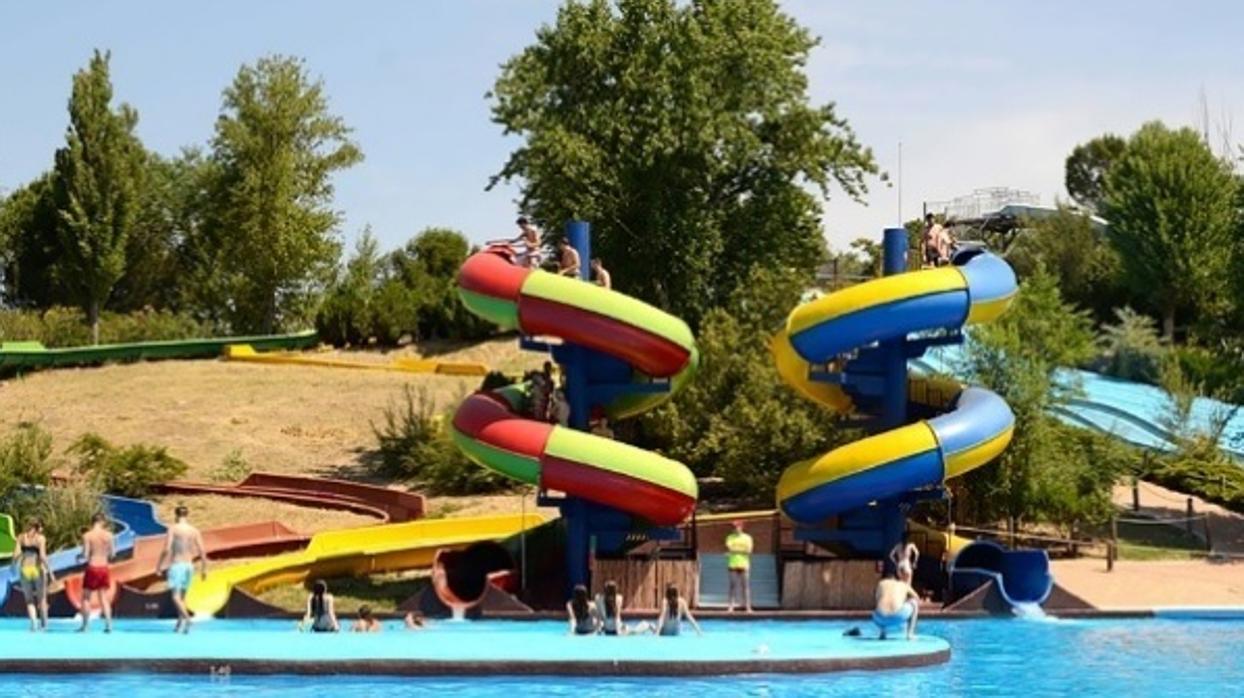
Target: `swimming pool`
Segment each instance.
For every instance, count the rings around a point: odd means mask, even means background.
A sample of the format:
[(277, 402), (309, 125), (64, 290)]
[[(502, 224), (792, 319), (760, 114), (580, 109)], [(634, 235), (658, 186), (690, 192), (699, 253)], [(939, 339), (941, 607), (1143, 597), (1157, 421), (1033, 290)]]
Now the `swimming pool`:
[[(200, 696), (309, 696), (338, 695), (403, 696), (435, 691), (445, 695), (487, 696), (550, 695), (639, 695), (711, 693), (713, 697), (798, 695), (819, 696), (907, 695), (990, 696), (1218, 696), (1239, 695), (1244, 682), (1244, 621), (1147, 620), (1002, 620), (935, 621), (922, 624), (921, 632), (947, 639), (953, 649), (950, 663), (925, 669), (786, 676), (771, 675), (681, 679), (649, 678), (635, 679), (538, 677), (524, 678), (481, 677), (445, 679), (281, 676), (256, 677), (162, 676), (127, 674), (79, 676), (0, 675), (0, 694), (47, 698), (124, 695), (131, 698), (180, 694)], [(755, 640), (812, 633), (839, 636), (851, 623), (815, 621), (774, 621), (740, 622), (708, 621), (705, 638), (685, 637), (662, 641), (652, 638), (589, 638), (580, 644), (650, 642), (667, 651), (698, 653), (711, 648), (713, 635), (742, 634)], [(485, 654), (501, 635), (524, 638), (533, 648), (565, 635), (563, 623), (489, 623), (437, 628), (415, 636), (430, 646), (455, 643), (451, 636), (474, 639)], [(258, 625), (251, 630), (257, 644), (305, 637), (338, 649), (362, 641), (399, 640), (395, 631), (375, 637), (275, 635), (276, 626)], [(0, 624), (0, 649), (31, 646), (40, 640), (17, 630), (22, 626), (6, 621)], [(169, 628), (167, 622), (125, 623), (126, 631), (162, 645), (184, 639), (152, 634)], [(195, 629), (205, 635), (240, 630), (223, 623)]]

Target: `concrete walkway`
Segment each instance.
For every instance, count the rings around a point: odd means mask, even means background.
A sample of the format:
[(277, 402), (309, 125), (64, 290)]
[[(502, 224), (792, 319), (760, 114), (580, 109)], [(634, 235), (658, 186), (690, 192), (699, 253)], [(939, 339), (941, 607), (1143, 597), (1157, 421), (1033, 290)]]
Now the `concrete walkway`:
[(1165, 606), (1210, 605), (1244, 606), (1244, 561), (1229, 562), (1217, 561), (1118, 561), (1112, 572), (1107, 572), (1104, 561), (1099, 559), (1053, 560), (1052, 572), (1056, 581), (1070, 592), (1099, 608), (1106, 609), (1135, 609)]

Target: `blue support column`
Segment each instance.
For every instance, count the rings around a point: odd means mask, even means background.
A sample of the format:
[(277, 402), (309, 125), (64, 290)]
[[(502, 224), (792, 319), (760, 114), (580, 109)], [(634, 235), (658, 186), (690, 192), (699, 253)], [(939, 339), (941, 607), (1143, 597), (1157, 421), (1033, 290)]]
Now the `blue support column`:
[[(566, 547), (567, 583), (571, 589), (578, 584), (589, 585), (589, 565), (591, 553), (591, 534), (590, 508), (584, 500), (568, 496), (559, 509), (566, 523)], [(566, 395), (570, 408), (569, 427), (580, 430), (587, 430), (589, 426), (590, 408), (590, 395), (587, 362), (588, 358), (587, 349), (571, 344), (558, 353), (562, 369), (566, 378)], [(590, 224), (585, 221), (571, 221), (566, 224), (565, 234), (567, 240), (578, 253), (580, 260), (579, 278), (589, 281), (591, 252), (590, 243)]]
[[(907, 422), (907, 339), (903, 337), (880, 344), (883, 382), (882, 407), (877, 427), (879, 431), (897, 428)], [(887, 569), (892, 565), (886, 553), (902, 540), (905, 527), (905, 508), (901, 499), (877, 501), (882, 541), (882, 549)], [(884, 231), (883, 246), (883, 271), (886, 276), (904, 273), (907, 269), (907, 260), (909, 244), (906, 228), (888, 228)]]

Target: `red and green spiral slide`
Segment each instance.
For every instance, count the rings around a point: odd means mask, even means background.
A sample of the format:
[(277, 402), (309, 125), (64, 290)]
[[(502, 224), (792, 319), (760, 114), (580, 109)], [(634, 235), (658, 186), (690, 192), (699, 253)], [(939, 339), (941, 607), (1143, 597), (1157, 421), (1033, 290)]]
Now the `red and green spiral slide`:
[[(590, 350), (596, 360), (591, 363), (593, 384), (669, 382), (668, 391), (599, 391), (603, 402), (589, 406), (616, 420), (653, 408), (689, 381), (699, 362), (692, 332), (683, 321), (636, 299), (581, 280), (517, 266), (508, 247), (490, 247), (471, 256), (462, 266), (458, 279), (460, 297), (471, 312), (505, 329), (517, 329), (527, 336), (554, 337)], [(470, 460), (523, 482), (621, 510), (659, 526), (683, 522), (694, 509), (698, 493), (695, 478), (683, 464), (629, 444), (529, 418), (524, 412), (529, 386), (521, 384), (472, 394), (459, 407), (452, 421), (453, 439)]]

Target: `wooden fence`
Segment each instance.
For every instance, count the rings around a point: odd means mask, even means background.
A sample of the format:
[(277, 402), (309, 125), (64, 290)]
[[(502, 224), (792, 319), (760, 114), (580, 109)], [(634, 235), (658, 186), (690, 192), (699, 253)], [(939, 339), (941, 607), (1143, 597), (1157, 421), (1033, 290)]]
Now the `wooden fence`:
[(782, 608), (788, 610), (865, 610), (873, 608), (876, 585), (880, 577), (876, 561), (854, 560), (794, 561), (785, 562), (783, 568)]
[(606, 581), (612, 580), (617, 583), (626, 609), (643, 610), (657, 610), (666, 586), (672, 583), (677, 585), (682, 595), (694, 606), (698, 598), (699, 566), (696, 560), (655, 560), (636, 558), (626, 558), (615, 560), (596, 560), (592, 577), (593, 594), (601, 592)]

